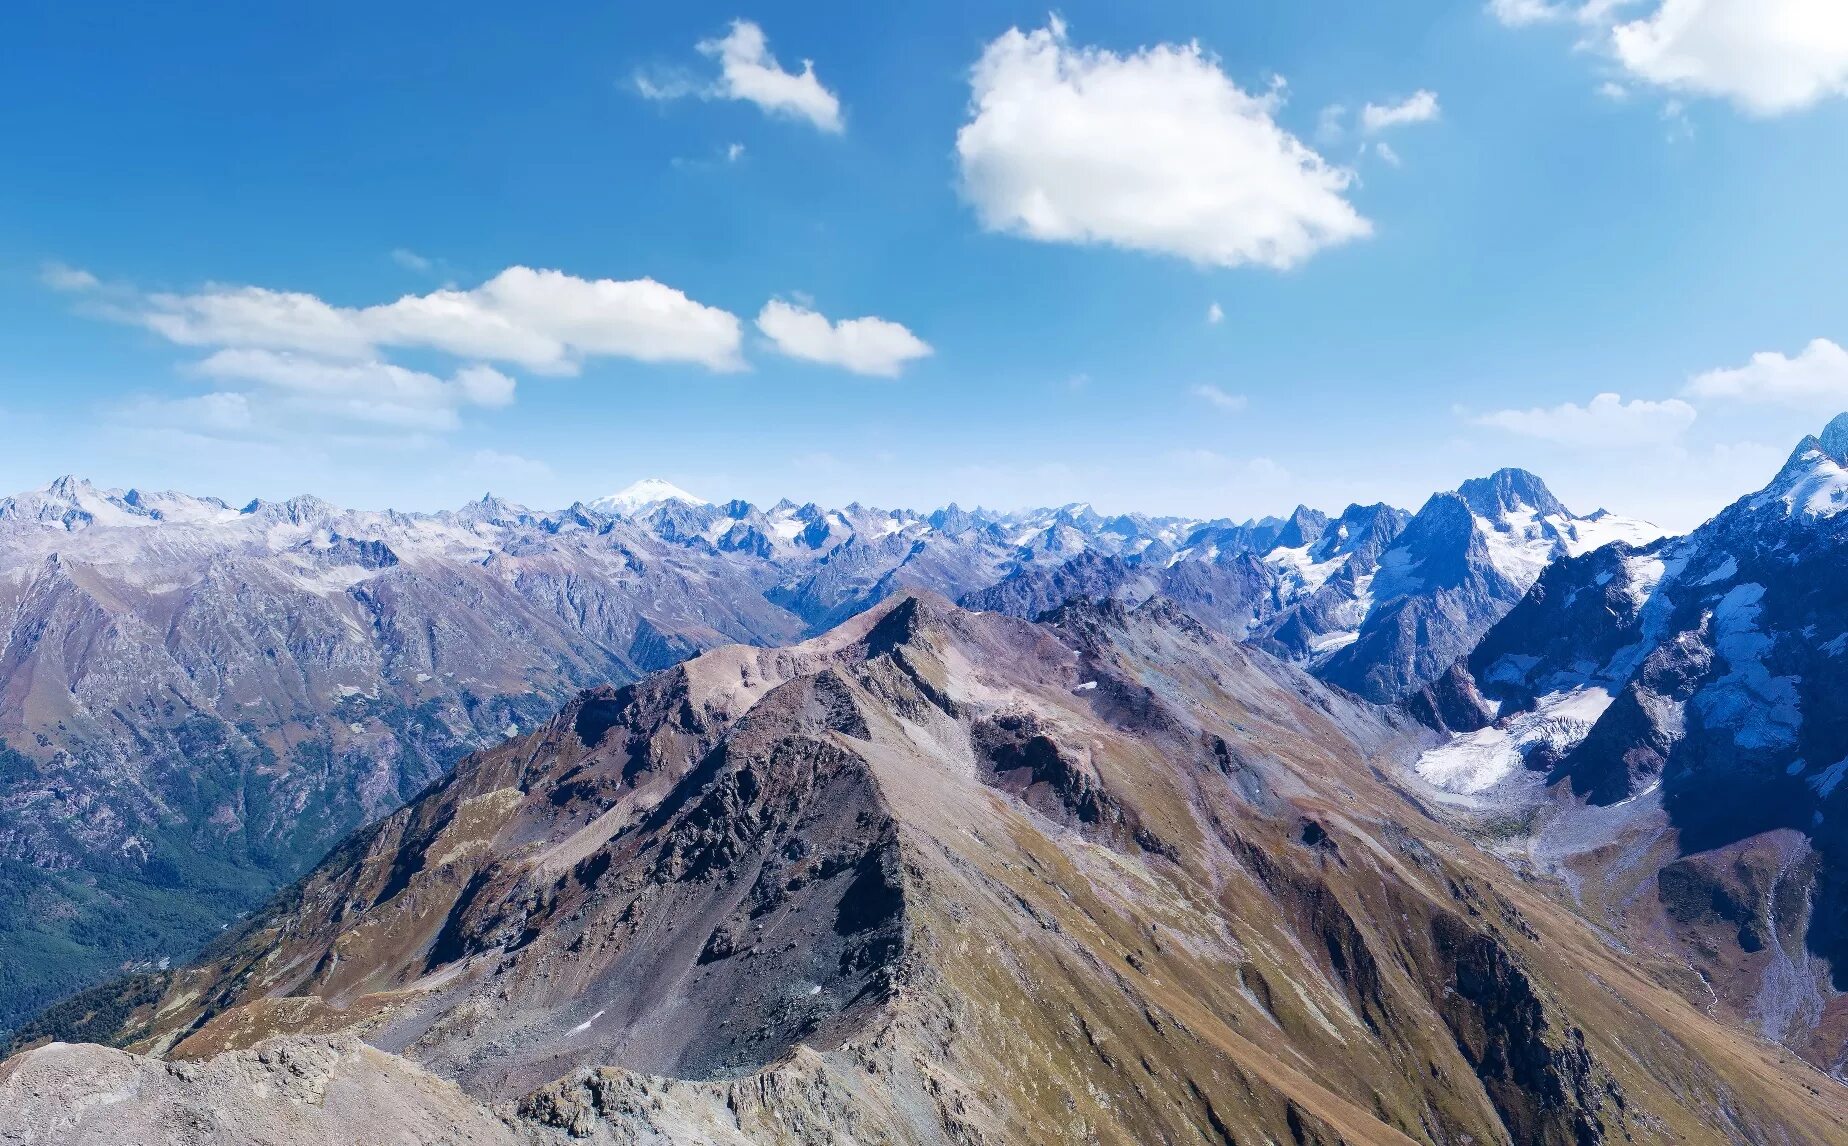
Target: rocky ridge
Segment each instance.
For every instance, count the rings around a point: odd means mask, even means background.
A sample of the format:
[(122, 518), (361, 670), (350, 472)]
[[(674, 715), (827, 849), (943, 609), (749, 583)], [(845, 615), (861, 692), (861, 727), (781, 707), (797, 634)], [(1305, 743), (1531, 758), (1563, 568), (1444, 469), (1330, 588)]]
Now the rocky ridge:
[[(1836, 1141), (1848, 1128), (1845, 1092), (1775, 1048), (1741, 1038), (1669, 989), (1677, 964), (1609, 949), (1566, 904), (1401, 795), (1394, 779), (1429, 734), (1212, 631), (1174, 604), (1075, 600), (1035, 625), (907, 592), (816, 640), (785, 649), (722, 648), (622, 689), (587, 692), (545, 726), (468, 760), (417, 802), (349, 840), (307, 878), (190, 965), (99, 990), (49, 1016), (38, 1037), (107, 1039), (168, 1063), (131, 1059), (121, 1070), (215, 1072), (355, 1035), (468, 1095), (447, 1117), (501, 1117), (528, 1140), (738, 1142), (1284, 1141), (1347, 1142)], [(0, 1083), (56, 1093), (56, 1064), (79, 1052), (54, 1044), (0, 1067)], [(119, 1099), (122, 1119), (172, 1101), (170, 1085)]]

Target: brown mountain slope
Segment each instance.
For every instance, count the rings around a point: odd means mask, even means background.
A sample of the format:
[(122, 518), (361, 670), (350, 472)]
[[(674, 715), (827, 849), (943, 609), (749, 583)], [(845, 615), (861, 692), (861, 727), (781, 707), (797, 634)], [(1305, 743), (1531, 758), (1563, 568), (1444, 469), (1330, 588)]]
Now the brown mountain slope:
[[(1841, 1141), (1848, 1137), (1848, 1093), (1784, 1052), (1713, 1023), (1656, 980), (1672, 972), (1610, 949), (1557, 900), (1427, 816), (1389, 780), (1412, 746), (1408, 732), (1281, 664), (1216, 637), (1163, 606), (1072, 605), (1038, 626), (912, 594), (790, 650), (720, 649), (628, 688), (587, 693), (543, 730), (471, 759), (417, 802), (339, 848), (315, 873), (189, 968), (83, 996), (38, 1027), (193, 1062), (350, 1032), (518, 1115), (517, 1132), (625, 1142), (1351, 1142)], [(43, 1049), (14, 1061), (12, 1078), (44, 1078)]]

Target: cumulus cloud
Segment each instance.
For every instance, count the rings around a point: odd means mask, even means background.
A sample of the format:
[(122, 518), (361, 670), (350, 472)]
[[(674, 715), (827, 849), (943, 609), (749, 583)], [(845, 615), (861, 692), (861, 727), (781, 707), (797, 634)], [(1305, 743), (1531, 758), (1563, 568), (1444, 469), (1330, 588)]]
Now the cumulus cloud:
[(1400, 126), (1428, 122), (1438, 119), (1442, 113), (1436, 92), (1421, 89), (1399, 103), (1384, 105), (1366, 103), (1361, 114), (1361, 124), (1367, 132), (1374, 133)]
[(1727, 99), (1750, 114), (1770, 117), (1807, 108), (1827, 98), (1848, 95), (1848, 7), (1834, 0), (1585, 0), (1581, 2), (1534, 0), (1492, 0), (1488, 9), (1505, 24), (1517, 26), (1551, 22), (1576, 24), (1585, 30), (1585, 43), (1603, 54), (1631, 80), (1671, 92)]
[(759, 25), (747, 20), (735, 20), (723, 37), (702, 41), (695, 46), (700, 53), (718, 61), (721, 74), (712, 82), (702, 82), (680, 71), (635, 75), (635, 87), (643, 97), (663, 102), (693, 96), (709, 99), (729, 99), (753, 103), (766, 113), (806, 121), (824, 132), (839, 133), (845, 129), (839, 98), (818, 79), (812, 61), (803, 60), (801, 72), (786, 72), (769, 50), (767, 38)]
[(1692, 397), (1776, 405), (1831, 412), (1848, 408), (1848, 350), (1827, 339), (1814, 339), (1794, 358), (1778, 352), (1758, 352), (1743, 366), (1706, 372), (1691, 379), (1685, 392)]
[(1206, 315), (1206, 320), (1209, 325), (1217, 325), (1222, 323), (1225, 316), (1221, 305), (1216, 301), (1209, 305)]
[(812, 309), (780, 300), (772, 300), (765, 305), (755, 321), (758, 328), (785, 356), (843, 368), (862, 375), (896, 377), (909, 362), (931, 355), (933, 349), (901, 324), (871, 316), (832, 322)]
[(1013, 28), (987, 45), (971, 74), (970, 118), (956, 136), (961, 190), (986, 228), (1048, 242), (1097, 243), (1178, 256), (1203, 265), (1292, 267), (1324, 248), (1367, 236), (1372, 227), (1345, 197), (1354, 175), (1326, 161), (1275, 121), (1281, 88), (1255, 95), (1240, 88), (1198, 44), (1162, 44), (1125, 55), (1070, 44), (1063, 21), (1029, 33)]
[[(52, 289), (84, 292), (87, 313), (145, 328), (180, 346), (197, 349), (206, 356), (183, 366), (188, 373), (219, 385), (221, 393), (160, 404), (162, 426), (196, 419), (223, 433), (244, 427), (257, 436), (282, 434), (296, 418), (306, 427), (338, 419), (424, 433), (456, 428), (463, 410), (504, 407), (514, 400), (516, 381), (493, 364), (516, 366), (540, 374), (576, 374), (591, 359), (613, 357), (656, 363), (689, 363), (720, 371), (743, 369), (741, 320), (727, 311), (706, 306), (652, 279), (588, 280), (556, 271), (514, 266), (472, 289), (448, 287), (371, 306), (338, 306), (311, 293), (248, 285), (209, 284), (194, 292), (141, 292), (125, 284), (101, 284), (89, 273), (48, 267), (43, 278)], [(446, 375), (399, 365), (391, 350), (427, 351), (461, 360)]]
[(722, 371), (741, 368), (741, 323), (733, 314), (695, 302), (680, 291), (652, 280), (588, 280), (556, 271), (513, 266), (472, 290), (447, 288), (361, 309), (331, 305), (313, 294), (253, 286), (210, 285), (194, 294), (148, 294), (127, 316), (176, 343), (189, 346), (251, 347), (357, 359), (374, 358), (385, 347), (419, 347), (462, 357), (511, 363), (541, 373), (571, 374), (593, 357), (622, 357), (648, 362), (687, 362)]
[(1222, 412), (1235, 413), (1243, 411), (1248, 405), (1247, 396), (1230, 393), (1215, 385), (1209, 384), (1198, 384), (1189, 389), (1192, 395), (1206, 402)]
[(1631, 74), (1665, 88), (1699, 94), (1726, 97), (1753, 114), (1768, 116), (1805, 108), (1826, 97), (1848, 94), (1848, 7), (1836, 0), (1665, 0), (1652, 16), (1617, 25), (1611, 33), (1616, 56)]
[(1670, 442), (1686, 431), (1698, 417), (1695, 407), (1679, 399), (1652, 401), (1637, 399), (1626, 402), (1616, 393), (1600, 393), (1584, 406), (1568, 402), (1557, 406), (1497, 411), (1474, 418), (1477, 424), (1556, 443), (1581, 447), (1627, 447)]

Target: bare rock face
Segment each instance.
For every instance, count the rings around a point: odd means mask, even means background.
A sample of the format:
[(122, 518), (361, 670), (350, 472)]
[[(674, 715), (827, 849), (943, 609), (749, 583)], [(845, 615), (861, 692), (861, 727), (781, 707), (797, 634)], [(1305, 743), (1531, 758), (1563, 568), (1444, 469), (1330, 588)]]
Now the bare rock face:
[(121, 1146), (195, 1146), (240, 1143), (288, 1143), (292, 1146), (344, 1146), (359, 1141), (390, 1146), (530, 1146), (540, 1140), (533, 1127), (496, 1114), (445, 1081), (349, 1037), (326, 1039), (281, 1039), (198, 1063), (165, 1062), (93, 1045), (51, 1044), (0, 1064), (0, 1141), (27, 1143), (109, 1143)]
[[(586, 692), (546, 726), (472, 758), (411, 806), (353, 837), (311, 874), (191, 965), (82, 997), (40, 1025), (48, 1038), (71, 1026), (162, 1060), (133, 1069), (225, 1071), (276, 1043), (356, 1037), (391, 1062), (453, 1082), (476, 1108), (539, 1140), (641, 1143), (1385, 1142), (1838, 1141), (1848, 1130), (1848, 1097), (1807, 1066), (1710, 1018), (1661, 983), (1679, 967), (1611, 950), (1570, 909), (1404, 797), (1389, 779), (1427, 733), (1221, 636), (1168, 602), (1072, 601), (1038, 625), (905, 593), (813, 641), (781, 650), (722, 648), (627, 687)], [(370, 1115), (386, 1126), (424, 1113), (381, 1103)], [(73, 1097), (87, 1082), (79, 1076), (46, 1090)], [(138, 1096), (117, 1118), (151, 1117)]]

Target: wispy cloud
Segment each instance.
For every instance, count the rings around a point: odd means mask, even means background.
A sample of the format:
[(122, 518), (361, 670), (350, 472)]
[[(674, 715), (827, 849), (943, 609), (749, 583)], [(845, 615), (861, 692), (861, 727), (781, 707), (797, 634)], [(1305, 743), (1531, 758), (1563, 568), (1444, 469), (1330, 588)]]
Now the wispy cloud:
[(1433, 121), (1440, 117), (1441, 111), (1436, 92), (1421, 89), (1400, 102), (1386, 105), (1367, 103), (1361, 113), (1362, 127), (1370, 134), (1396, 127)]
[(1637, 399), (1626, 401), (1614, 393), (1600, 393), (1584, 406), (1569, 402), (1551, 407), (1502, 410), (1474, 417), (1475, 424), (1564, 445), (1589, 448), (1626, 448), (1667, 443), (1680, 437), (1697, 420), (1697, 409), (1679, 398), (1656, 401)]
[(1222, 412), (1231, 413), (1241, 412), (1247, 408), (1248, 400), (1247, 396), (1230, 393), (1215, 385), (1202, 383), (1190, 388), (1190, 393)]

